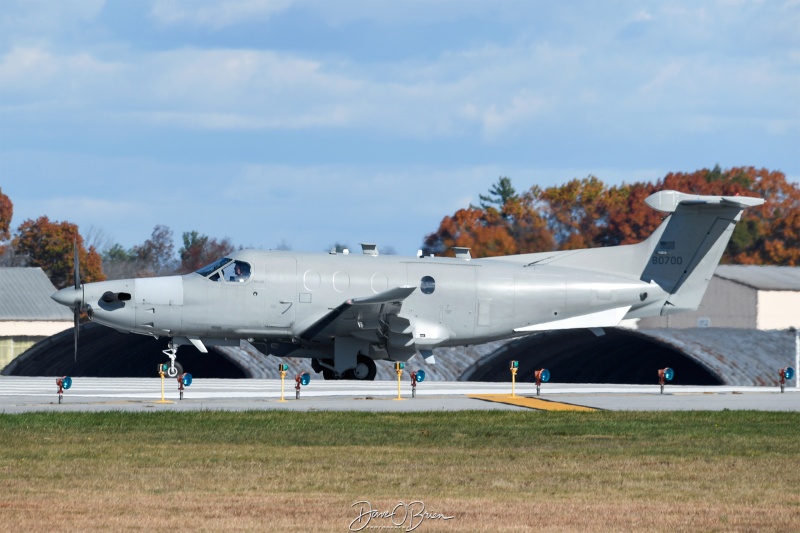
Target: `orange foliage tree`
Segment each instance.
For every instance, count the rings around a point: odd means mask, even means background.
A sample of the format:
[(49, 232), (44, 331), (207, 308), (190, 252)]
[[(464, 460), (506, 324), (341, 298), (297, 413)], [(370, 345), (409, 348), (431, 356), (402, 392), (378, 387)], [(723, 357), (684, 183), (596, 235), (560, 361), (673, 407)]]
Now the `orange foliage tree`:
[(5, 241), (10, 239), (10, 224), (13, 214), (13, 205), (8, 196), (3, 193), (1, 188), (0, 190), (0, 241)]
[(428, 235), (423, 243), (423, 253), (443, 255), (452, 247), (469, 247), (473, 257), (488, 257), (548, 250), (552, 249), (555, 243), (545, 221), (536, 208), (536, 194), (529, 192), (520, 196), (516, 194), (507, 177), (501, 177), (490, 191), (490, 196), (480, 195), (481, 207), (472, 206), (459, 210), (452, 216), (444, 217), (437, 231)]
[(789, 183), (782, 172), (750, 167), (739, 167), (723, 170), (718, 166), (712, 169), (704, 169), (689, 173), (671, 173), (654, 183), (634, 183), (608, 189), (609, 214), (606, 244), (626, 244), (638, 242), (647, 237), (661, 222), (663, 214), (652, 209), (644, 203), (645, 197), (659, 190), (670, 189), (695, 194), (737, 196), (755, 196), (765, 198), (765, 205), (745, 210), (722, 259), (722, 263), (747, 264), (765, 264), (791, 266), (800, 266), (800, 189), (797, 184)]
[(750, 167), (737, 167), (725, 170), (717, 166), (712, 169), (703, 169), (690, 173), (670, 173), (655, 182), (637, 182), (610, 187), (594, 176), (543, 189), (535, 186), (521, 196), (516, 194), (508, 178), (502, 178), (490, 191), (494, 198), (481, 195), (481, 207), (471, 206), (443, 219), (438, 230), (426, 237), (424, 247), (425, 252), (441, 254), (450, 246), (470, 246), (474, 256), (479, 257), (562, 249), (573, 249), (636, 243), (648, 237), (664, 219), (664, 214), (649, 207), (644, 201), (649, 195), (659, 190), (670, 189), (693, 194), (736, 196), (734, 195), (765, 197), (765, 205), (745, 210), (722, 259), (724, 263), (800, 266), (800, 189), (797, 184), (789, 183), (782, 172)]
[[(562, 250), (587, 248), (601, 245), (602, 236), (607, 220), (607, 206), (604, 200), (606, 188), (602, 181), (592, 175), (581, 180), (574, 179), (559, 187), (551, 187), (539, 192), (538, 198), (545, 219), (550, 230)], [(533, 194), (539, 189), (532, 189)]]
[(235, 248), (229, 239), (225, 238), (220, 241), (210, 238), (205, 235), (200, 235), (197, 231), (183, 232), (183, 241), (184, 245), (179, 251), (181, 262), (179, 273), (187, 273), (195, 271), (204, 266), (231, 253)]
[(105, 279), (102, 268), (102, 257), (92, 246), (86, 251), (82, 238), (79, 233), (77, 225), (67, 222), (52, 222), (45, 216), (34, 220), (27, 220), (21, 224), (13, 242), (17, 255), (24, 255), (27, 266), (41, 267), (56, 287), (60, 289), (72, 284), (73, 260), (73, 244), (77, 240), (81, 278), (83, 282), (101, 281)]
[(509, 199), (503, 206), (502, 211), (506, 221), (506, 228), (516, 244), (517, 253), (531, 253), (555, 249), (556, 242), (544, 216), (540, 213), (539, 204), (538, 189), (535, 187), (521, 196)]
[(472, 207), (465, 209), (460, 209), (452, 216), (446, 216), (442, 221), (438, 231), (426, 237), (423, 249), (425, 254), (443, 254), (452, 247), (470, 247), (474, 257), (487, 257), (512, 254), (517, 253), (517, 245), (509, 233), (505, 223), (497, 210), (493, 209), (484, 210), (479, 208)]

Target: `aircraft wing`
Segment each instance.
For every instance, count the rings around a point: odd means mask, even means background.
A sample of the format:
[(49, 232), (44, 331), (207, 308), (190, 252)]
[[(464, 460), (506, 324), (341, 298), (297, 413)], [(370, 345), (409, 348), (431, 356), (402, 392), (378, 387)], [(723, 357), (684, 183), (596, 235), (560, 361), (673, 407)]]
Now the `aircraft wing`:
[(375, 295), (347, 300), (318, 319), (312, 324), (304, 329), (298, 336), (302, 340), (310, 342), (321, 337), (351, 335), (363, 338), (363, 334), (368, 334), (370, 340), (379, 340), (381, 330), (385, 330), (391, 322), (396, 322), (399, 317), (396, 316), (402, 306), (402, 302), (417, 288), (404, 286), (393, 288)]

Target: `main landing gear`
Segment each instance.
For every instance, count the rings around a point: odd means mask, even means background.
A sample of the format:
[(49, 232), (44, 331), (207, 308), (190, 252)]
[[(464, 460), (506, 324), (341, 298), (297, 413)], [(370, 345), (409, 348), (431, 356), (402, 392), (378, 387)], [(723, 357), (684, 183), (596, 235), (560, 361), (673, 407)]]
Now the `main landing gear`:
[(370, 381), (375, 379), (377, 371), (377, 367), (375, 361), (370, 357), (359, 354), (357, 357), (357, 363), (355, 367), (344, 372), (341, 376), (337, 376), (333, 368), (333, 359), (328, 359), (324, 360), (316, 359), (312, 359), (312, 368), (317, 372), (321, 372), (325, 380), (336, 380), (340, 379), (349, 380), (357, 380), (361, 381), (366, 380)]
[(180, 363), (176, 362), (177, 348), (171, 339), (168, 344), (168, 348), (162, 352), (167, 355), (170, 360), (169, 365), (167, 369), (166, 375), (171, 378), (175, 378), (179, 375), (183, 374), (183, 368)]
[(377, 367), (375, 362), (372, 358), (362, 355), (358, 355), (356, 367), (346, 372), (344, 377), (345, 379), (366, 380), (374, 380), (377, 372)]

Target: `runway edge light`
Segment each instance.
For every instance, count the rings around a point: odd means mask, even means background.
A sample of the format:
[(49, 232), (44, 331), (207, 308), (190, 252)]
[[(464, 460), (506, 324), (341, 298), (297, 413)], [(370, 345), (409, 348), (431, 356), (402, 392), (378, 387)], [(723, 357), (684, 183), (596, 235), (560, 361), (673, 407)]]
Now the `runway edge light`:
[(426, 375), (424, 370), (421, 369), (411, 373), (412, 387), (412, 398), (415, 398), (416, 394), (416, 386), (418, 382), (420, 383), (424, 381)]
[(779, 382), (782, 394), (784, 392), (785, 384), (786, 380), (790, 380), (794, 378), (795, 374), (795, 369), (792, 367), (787, 367), (780, 370), (780, 377)]
[(279, 365), (279, 370), (281, 382), (281, 392), (279, 402), (284, 402), (286, 401), (284, 397), (285, 378), (289, 368), (288, 365), (289, 364), (281, 363)]
[(397, 385), (398, 393), (397, 400), (402, 400), (401, 393), (401, 378), (405, 365), (403, 362), (395, 362), (395, 369), (397, 376)]
[(179, 399), (181, 400), (183, 399), (184, 387), (187, 387), (191, 385), (193, 380), (191, 373), (184, 373), (177, 376), (177, 380), (179, 384)]
[(72, 378), (69, 376), (64, 376), (56, 379), (56, 383), (58, 387), (58, 396), (59, 404), (62, 404), (63, 394), (64, 390), (70, 389), (72, 384)]
[(519, 362), (516, 360), (511, 360), (509, 364), (509, 368), (512, 375), (512, 391), (511, 396), (514, 397), (516, 396), (515, 391), (515, 379), (519, 366)]
[(664, 390), (665, 382), (673, 380), (674, 374), (674, 370), (669, 367), (667, 367), (658, 370), (659, 383), (660, 387), (660, 393), (663, 394)]
[(535, 371), (534, 376), (535, 376), (537, 391), (537, 396), (540, 395), (540, 391), (541, 383), (550, 381), (550, 371), (547, 369), (542, 368), (542, 369)]
[(295, 387), (296, 393), (296, 399), (299, 399), (300, 395), (301, 385), (304, 386), (308, 385), (310, 383), (311, 377), (308, 372), (303, 372), (305, 373), (297, 374), (295, 379), (296, 383)]

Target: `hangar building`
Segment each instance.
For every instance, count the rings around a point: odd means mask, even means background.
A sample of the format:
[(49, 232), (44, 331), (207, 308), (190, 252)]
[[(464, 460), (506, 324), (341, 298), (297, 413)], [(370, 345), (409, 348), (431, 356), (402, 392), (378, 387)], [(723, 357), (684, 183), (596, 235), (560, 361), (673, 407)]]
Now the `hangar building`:
[(0, 368), (6, 366), (9, 362), (39, 341), (73, 326), (73, 317), (69, 310), (53, 301), (50, 297), (56, 290), (42, 268), (0, 267)]
[(787, 329), (791, 327), (800, 328), (800, 267), (761, 266), (747, 265), (719, 265), (697, 311), (668, 316), (643, 318), (638, 321), (637, 327), (641, 329), (664, 328), (736, 328), (766, 330)]

